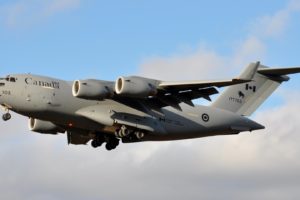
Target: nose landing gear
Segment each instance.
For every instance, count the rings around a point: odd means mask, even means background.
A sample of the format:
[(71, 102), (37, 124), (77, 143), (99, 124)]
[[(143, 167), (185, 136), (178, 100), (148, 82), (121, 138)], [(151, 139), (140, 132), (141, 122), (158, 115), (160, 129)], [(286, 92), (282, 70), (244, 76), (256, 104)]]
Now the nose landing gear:
[(0, 104), (2, 105), (0, 106), (3, 110), (3, 111), (6, 113), (2, 115), (2, 119), (5, 121), (7, 121), (11, 119), (11, 113), (10, 115), (9, 111), (11, 107), (4, 104)]
[(7, 121), (11, 119), (11, 114), (9, 113), (5, 113), (4, 115), (3, 113), (2, 119), (5, 121)]

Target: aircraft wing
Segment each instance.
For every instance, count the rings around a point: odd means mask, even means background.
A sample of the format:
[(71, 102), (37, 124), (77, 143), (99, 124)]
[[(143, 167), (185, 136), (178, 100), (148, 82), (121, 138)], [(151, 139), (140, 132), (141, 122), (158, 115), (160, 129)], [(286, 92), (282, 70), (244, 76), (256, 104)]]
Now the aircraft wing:
[(219, 87), (217, 88), (233, 85), (239, 84), (252, 81), (251, 80), (239, 79), (231, 79), (233, 80), (215, 81), (199, 81), (177, 82), (161, 82), (158, 89), (158, 94), (153, 98), (148, 99), (151, 103), (156, 105), (156, 107), (160, 107), (171, 106), (181, 111), (179, 104), (183, 102), (191, 106), (194, 106), (192, 100), (200, 98), (203, 98), (211, 102), (210, 96), (218, 93), (218, 90), (214, 87)]
[(158, 86), (158, 94), (153, 98), (149, 100), (153, 103), (158, 107), (171, 106), (181, 111), (179, 104), (183, 102), (191, 106), (195, 106), (192, 101), (193, 99), (202, 98), (211, 101), (210, 96), (218, 93), (217, 88), (228, 86), (235, 85), (252, 81), (254, 75), (257, 71), (260, 63), (258, 62), (251, 65), (246, 73), (241, 74), (238, 78), (230, 79), (232, 80), (208, 81), (195, 81), (173, 82), (166, 82), (162, 81)]
[(166, 90), (176, 91), (189, 90), (199, 89), (211, 87), (222, 87), (234, 85), (252, 81), (250, 80), (252, 79), (242, 79), (238, 78), (236, 79), (229, 80), (213, 81), (196, 81), (176, 82), (163, 82), (159, 84), (159, 88)]

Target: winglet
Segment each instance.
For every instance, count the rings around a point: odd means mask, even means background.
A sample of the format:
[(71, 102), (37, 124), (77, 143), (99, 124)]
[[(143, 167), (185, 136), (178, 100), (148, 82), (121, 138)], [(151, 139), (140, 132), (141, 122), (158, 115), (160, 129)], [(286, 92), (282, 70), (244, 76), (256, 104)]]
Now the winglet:
[(255, 63), (250, 63), (249, 65), (242, 73), (237, 79), (244, 80), (246, 80), (251, 81), (254, 77), (254, 76), (256, 73), (260, 65), (260, 62), (259, 61)]

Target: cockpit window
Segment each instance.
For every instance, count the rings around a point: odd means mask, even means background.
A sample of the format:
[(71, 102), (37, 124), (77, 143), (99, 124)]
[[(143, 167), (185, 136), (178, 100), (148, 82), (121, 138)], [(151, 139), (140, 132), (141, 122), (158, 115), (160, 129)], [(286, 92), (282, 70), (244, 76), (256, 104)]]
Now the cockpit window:
[(4, 80), (10, 82), (16, 82), (17, 79), (15, 77), (7, 76), (4, 78), (0, 78), (0, 80)]

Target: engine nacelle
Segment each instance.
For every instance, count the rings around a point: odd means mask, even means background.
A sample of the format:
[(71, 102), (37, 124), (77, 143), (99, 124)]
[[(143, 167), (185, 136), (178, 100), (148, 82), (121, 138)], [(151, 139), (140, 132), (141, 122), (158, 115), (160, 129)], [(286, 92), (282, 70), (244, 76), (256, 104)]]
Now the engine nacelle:
[(157, 87), (156, 89), (157, 81), (155, 80), (149, 79), (141, 77), (131, 76), (129, 77), (119, 77), (116, 82), (115, 85), (115, 90), (116, 94), (129, 97), (142, 98), (144, 98), (150, 96), (155, 96), (157, 93)]
[(112, 96), (114, 93), (113, 89), (114, 83), (110, 82), (95, 80), (90, 79), (88, 80), (80, 80), (74, 81), (72, 89), (72, 92), (74, 97), (86, 99), (91, 100), (101, 100)]
[(29, 130), (32, 131), (45, 134), (51, 134), (64, 133), (65, 131), (65, 130), (57, 126), (51, 122), (47, 121), (40, 120), (32, 118), (31, 119), (30, 117), (28, 127), (29, 125)]

